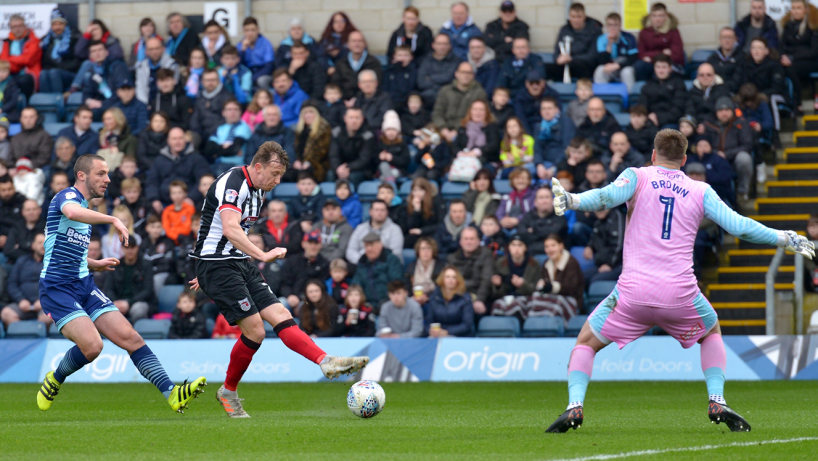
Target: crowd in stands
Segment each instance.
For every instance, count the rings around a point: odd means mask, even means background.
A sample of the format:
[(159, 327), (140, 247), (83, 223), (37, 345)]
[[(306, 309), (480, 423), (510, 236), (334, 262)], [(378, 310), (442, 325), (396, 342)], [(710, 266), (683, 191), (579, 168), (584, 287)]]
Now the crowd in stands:
[[(466, 2), (453, 3), (450, 18), (436, 31), (421, 22), (420, 10), (408, 6), (386, 47), (385, 64), (370, 52), (366, 38), (345, 12), (334, 13), (320, 36), (310, 37), (299, 18), (291, 20), (287, 36), (276, 48), (250, 16), (243, 21), (243, 37), (234, 43), (220, 24), (210, 20), (199, 37), (179, 12), (168, 15), (164, 32), (148, 17), (139, 23), (140, 38), (130, 48), (121, 43), (104, 22), (96, 18), (83, 31), (73, 30), (59, 8), (52, 11), (50, 32), (40, 40), (19, 15), (11, 16), (0, 54), (0, 293), (3, 323), (37, 319), (49, 323), (38, 303), (38, 280), (43, 261), (45, 211), (55, 193), (74, 184), (74, 161), (83, 153), (103, 155), (112, 171), (107, 199), (92, 200), (91, 208), (117, 216), (132, 232), (131, 245), (123, 248), (112, 229), (94, 225), (89, 258), (116, 257), (122, 262), (114, 271), (94, 273), (97, 284), (130, 321), (163, 314), (171, 318), (173, 338), (228, 337), (238, 334), (202, 295), (183, 291), (172, 314), (157, 312), (157, 297), (163, 286), (185, 284), (195, 276), (187, 255), (195, 244), (205, 194), (219, 173), (249, 162), (259, 145), (271, 140), (283, 145), (293, 163), (282, 183), (294, 183), (298, 193), (284, 197), (273, 191), (264, 213), (251, 231), (251, 240), (261, 248), (284, 247), (289, 251), (281, 263), (255, 262), (276, 294), (291, 309), (305, 331), (314, 336), (469, 336), (482, 315), (571, 317), (588, 309), (582, 300), (590, 283), (615, 280), (621, 272), (625, 209), (555, 215), (550, 180), (557, 177), (568, 191), (579, 192), (606, 186), (628, 168), (649, 164), (657, 130), (678, 127), (689, 139), (687, 174), (710, 184), (724, 201), (737, 209), (748, 200), (754, 180), (763, 181), (762, 147), (775, 141), (782, 107), (799, 114), (801, 90), (818, 69), (818, 9), (802, 0), (794, 0), (778, 31), (761, 0), (751, 0), (751, 12), (733, 27), (722, 27), (716, 52), (690, 72), (678, 20), (663, 3), (653, 3), (637, 37), (622, 30), (621, 15), (612, 12), (602, 21), (586, 16), (582, 3), (573, 3), (551, 54), (541, 55), (531, 50), (528, 27), (509, 0), (501, 3), (498, 18), (481, 28), (471, 17)], [(81, 101), (67, 116), (70, 126), (52, 134), (37, 107), (18, 104), (38, 92)], [(613, 84), (634, 93), (624, 122), (595, 91)], [(577, 83), (570, 101), (553, 87), (569, 74)], [(358, 195), (359, 187), (379, 181), (371, 196)], [(716, 238), (712, 232), (701, 231), (702, 245)], [(213, 334), (205, 329), (207, 318), (217, 320)]]

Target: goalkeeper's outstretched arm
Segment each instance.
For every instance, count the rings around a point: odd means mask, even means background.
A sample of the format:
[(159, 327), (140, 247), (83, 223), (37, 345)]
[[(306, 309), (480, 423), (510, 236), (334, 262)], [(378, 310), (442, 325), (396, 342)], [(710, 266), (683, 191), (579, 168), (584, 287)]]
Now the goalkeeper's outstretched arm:
[(590, 190), (580, 194), (574, 194), (565, 191), (557, 179), (552, 179), (552, 191), (554, 195), (554, 206), (556, 214), (562, 216), (566, 210), (599, 211), (619, 206), (632, 198), (636, 190), (637, 182), (637, 174), (630, 168), (620, 174), (616, 181), (602, 188)]

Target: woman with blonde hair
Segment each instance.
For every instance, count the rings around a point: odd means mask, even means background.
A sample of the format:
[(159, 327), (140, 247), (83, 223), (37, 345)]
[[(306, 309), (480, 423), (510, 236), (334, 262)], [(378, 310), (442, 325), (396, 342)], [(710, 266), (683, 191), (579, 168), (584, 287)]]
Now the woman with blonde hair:
[(102, 118), (103, 127), (99, 133), (99, 141), (100, 149), (96, 153), (105, 159), (111, 172), (118, 168), (124, 155), (136, 156), (138, 144), (136, 137), (132, 135), (125, 116), (121, 109), (113, 106), (104, 112)]
[[(111, 258), (122, 259), (124, 255), (121, 242), (115, 228), (110, 226), (107, 234), (103, 236), (101, 241), (103, 258)], [(122, 204), (113, 209), (112, 216), (119, 219), (128, 230), (133, 239), (129, 243), (129, 245), (141, 246), (141, 236), (134, 231), (134, 219), (132, 214), (126, 205)]]
[(404, 275), (409, 285), (412, 289), (413, 298), (420, 304), (424, 304), (429, 301), (429, 296), (437, 289), (436, 280), (446, 264), (439, 259), (439, 250), (437, 242), (431, 237), (427, 236), (420, 238), (414, 246), (417, 259), (411, 262), (407, 267)]
[(310, 170), (318, 182), (324, 181), (329, 167), (329, 160), (328, 156), (331, 138), (331, 128), (328, 122), (322, 118), (316, 106), (310, 102), (305, 102), (301, 109), (298, 122), (295, 126), (295, 154), (290, 158), (294, 160), (291, 168), (281, 181), (293, 182), (300, 171)]
[(426, 331), (430, 337), (463, 336), (472, 336), (474, 332), (474, 310), (471, 295), (466, 292), (466, 284), (464, 278), (455, 266), (447, 265), (441, 272), (436, 281), (438, 287), (432, 294), (429, 300), (424, 307)]

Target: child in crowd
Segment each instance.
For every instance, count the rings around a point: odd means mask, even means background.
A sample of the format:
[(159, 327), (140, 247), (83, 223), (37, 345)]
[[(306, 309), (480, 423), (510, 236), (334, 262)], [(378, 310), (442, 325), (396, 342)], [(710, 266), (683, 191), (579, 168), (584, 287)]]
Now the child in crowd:
[(7, 165), (9, 165), (11, 161), (10, 150), (10, 142), (8, 138), (9, 128), (9, 123), (7, 119), (3, 118), (0, 121), (0, 163)]
[(114, 206), (124, 205), (129, 211), (134, 219), (134, 229), (137, 234), (143, 237), (148, 236), (145, 227), (146, 218), (150, 210), (146, 201), (142, 194), (141, 181), (137, 178), (127, 178), (122, 181), (121, 186), (121, 196), (114, 199)]
[[(113, 226), (109, 226), (108, 232), (102, 238), (102, 252), (103, 258), (115, 258), (120, 260), (124, 257), (123, 246), (118, 234), (116, 230)], [(130, 235), (134, 236), (136, 241), (129, 241), (129, 245), (133, 245), (137, 246), (141, 245), (142, 239), (140, 235), (135, 233), (134, 228), (134, 220), (129, 208), (122, 204), (113, 208), (112, 216), (119, 219), (128, 230)], [(105, 212), (103, 207), (103, 213)]]
[(132, 135), (137, 135), (148, 125), (148, 109), (146, 104), (136, 99), (135, 94), (135, 89), (132, 82), (128, 81), (120, 86), (116, 91), (118, 99), (113, 105), (113, 107), (118, 107), (124, 114)]
[(587, 111), (588, 101), (594, 96), (593, 91), (593, 85), (590, 79), (578, 79), (576, 85), (575, 94), (577, 98), (568, 103), (566, 110), (566, 115), (571, 119), (575, 126), (580, 126), (587, 116)]
[(413, 56), (411, 48), (408, 44), (404, 44), (395, 48), (393, 62), (385, 69), (383, 81), (383, 89), (391, 98), (394, 107), (399, 108), (404, 108), (408, 97), (417, 86), (417, 65), (413, 60)]
[(505, 254), (505, 248), (507, 243), (507, 239), (501, 228), (499, 221), (495, 215), (486, 215), (483, 219), (480, 225), (480, 230), (482, 234), (481, 241), (481, 245), (491, 249), (495, 257), (502, 256)]
[(382, 133), (379, 139), (378, 169), (381, 180), (395, 182), (397, 178), (403, 176), (410, 162), (410, 155), (406, 144), (401, 134), (401, 123), (397, 113), (392, 110), (388, 110), (384, 116), (382, 126)]
[(678, 121), (679, 131), (686, 136), (688, 143), (687, 155), (695, 153), (695, 142), (697, 123), (696, 119), (691, 115), (686, 115)]
[(140, 252), (144, 260), (150, 261), (153, 271), (153, 277), (154, 291), (157, 295), (165, 284), (169, 275), (175, 271), (175, 246), (172, 240), (165, 236), (161, 220), (155, 215), (150, 215), (146, 220), (145, 228), (147, 237), (143, 239), (140, 248)]
[(353, 229), (362, 222), (362, 207), (360, 199), (357, 193), (353, 193), (351, 187), (349, 180), (341, 179), (336, 182), (336, 198), (341, 206), (342, 214)]
[(515, 168), (508, 176), (512, 192), (508, 195), (503, 197), (496, 213), (498, 219), (501, 227), (508, 236), (513, 235), (522, 216), (534, 208), (534, 201), (536, 193), (531, 184), (532, 175), (526, 168)]
[(167, 117), (170, 125), (166, 130), (173, 127), (180, 127), (185, 130), (189, 130), (190, 119), (193, 109), (193, 103), (190, 98), (181, 91), (181, 89), (177, 90), (177, 82), (175, 72), (170, 69), (158, 69), (156, 73), (157, 91), (154, 99), (149, 102), (150, 106), (149, 108), (152, 113), (163, 112)]
[(183, 235), (189, 235), (191, 232), (191, 223), (192, 217), (195, 212), (193, 205), (188, 202), (188, 187), (186, 183), (180, 180), (176, 180), (170, 183), (170, 196), (172, 203), (165, 208), (162, 214), (162, 227), (164, 228), (166, 236), (172, 240), (176, 246), (179, 242), (179, 237)]
[(39, 206), (43, 204), (45, 197), (44, 185), (45, 183), (45, 176), (43, 172), (40, 168), (35, 168), (31, 160), (26, 157), (22, 157), (15, 163), (16, 173), (13, 179), (14, 189), (31, 200), (35, 200)]
[(492, 95), (492, 100), (490, 105), (490, 109), (495, 118), (498, 126), (504, 126), (509, 118), (515, 115), (513, 104), (509, 104), (511, 96), (510, 92), (507, 88), (501, 87), (496, 87)]
[(416, 131), (420, 130), (427, 126), (431, 120), (431, 115), (423, 106), (423, 102), (421, 97), (417, 92), (412, 92), (407, 97), (405, 110), (403, 110), (400, 118), (402, 131), (405, 138), (409, 140), (416, 136)]
[(572, 174), (573, 178), (585, 178), (585, 172), (588, 162), (591, 158), (592, 152), (592, 147), (589, 141), (580, 137), (574, 137), (566, 150), (566, 157), (558, 166), (558, 171), (566, 171)]
[(418, 148), (418, 152), (417, 160), (418, 166), (413, 178), (422, 177), (430, 181), (437, 181), (442, 178), (452, 161), (451, 149), (435, 125), (429, 124), (421, 130), (415, 131), (414, 145)]
[(194, 202), (194, 206), (196, 210), (201, 210), (203, 207), (205, 198), (209, 189), (216, 178), (212, 173), (206, 173), (199, 179), (198, 190), (200, 193), (201, 197)]
[(329, 123), (332, 128), (343, 126), (343, 117), (346, 107), (342, 99), (342, 93), (339, 86), (331, 83), (326, 85), (324, 91), (324, 102), (319, 105), (319, 114)]
[(382, 182), (378, 187), (376, 198), (385, 202), (388, 206), (389, 218), (396, 224), (400, 226), (406, 213), (404, 202), (398, 195), (393, 184), (388, 182)]
[(249, 127), (251, 132), (254, 132), (256, 126), (264, 123), (263, 118), (263, 109), (272, 103), (272, 97), (267, 89), (258, 89), (254, 95), (252, 100), (245, 111), (241, 118)]
[[(42, 204), (43, 212), (42, 216), (47, 216), (47, 211), (54, 196), (59, 192), (69, 187), (70, 186), (68, 174), (63, 171), (59, 171), (52, 174), (48, 189), (45, 195), (45, 199)], [(1, 161), (0, 165), (2, 165)]]
[(372, 337), (375, 333), (375, 322), (373, 312), (373, 307), (366, 302), (366, 297), (363, 288), (359, 285), (352, 285), (349, 289), (344, 304), (339, 305), (339, 316), (340, 324), (339, 326), (340, 336), (359, 337)]
[(237, 325), (231, 327), (222, 314), (218, 314), (215, 323), (212, 339), (237, 339), (241, 334), (241, 328)]
[(524, 167), (533, 173), (536, 169), (533, 162), (534, 158), (534, 141), (533, 137), (527, 134), (519, 118), (512, 116), (506, 121), (504, 135), (501, 142), (500, 159), (504, 168), (502, 172), (502, 179), (507, 179), (510, 173), (517, 167)]
[(194, 293), (189, 291), (183, 291), (178, 298), (176, 308), (173, 313), (168, 339), (205, 339), (208, 337), (207, 330), (206, 315), (197, 307)]
[(303, 232), (307, 233), (311, 231), (314, 223), (321, 220), (323, 205), (326, 200), (317, 182), (310, 172), (306, 171), (301, 171), (298, 176), (297, 188), (299, 192), (299, 196), (289, 202), (289, 220), (292, 222), (300, 222)]
[(116, 198), (121, 198), (121, 185), (124, 180), (136, 177), (139, 171), (136, 157), (129, 155), (124, 155), (120, 164), (110, 175), (110, 181), (107, 191), (109, 197)]
[(333, 298), (338, 305), (343, 305), (347, 296), (350, 284), (349, 272), (347, 263), (344, 259), (338, 258), (330, 261), (330, 278), (326, 280), (326, 286), (328, 294)]
[(659, 130), (648, 117), (648, 112), (646, 107), (640, 104), (636, 104), (629, 109), (630, 119), (630, 123), (625, 130), (625, 132), (631, 145), (636, 151), (649, 158), (652, 152), (655, 137)]
[(202, 74), (206, 67), (207, 62), (205, 54), (203, 50), (199, 48), (194, 48), (190, 54), (188, 70), (189, 75), (185, 83), (185, 93), (189, 98), (194, 99), (197, 97), (202, 88), (201, 79)]

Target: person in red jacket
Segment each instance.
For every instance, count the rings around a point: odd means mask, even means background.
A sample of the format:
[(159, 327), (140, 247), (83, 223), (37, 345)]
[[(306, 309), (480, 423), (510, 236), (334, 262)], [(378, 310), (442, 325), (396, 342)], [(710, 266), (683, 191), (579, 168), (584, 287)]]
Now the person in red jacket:
[(638, 43), (638, 60), (634, 65), (637, 80), (641, 81), (650, 79), (653, 74), (653, 58), (660, 53), (670, 56), (672, 61), (674, 70), (681, 73), (685, 63), (685, 55), (682, 38), (678, 29), (678, 20), (673, 14), (668, 13), (666, 5), (662, 3), (655, 3), (651, 8), (650, 14), (643, 19), (643, 29), (639, 32)]
[(35, 91), (41, 70), (41, 62), (42, 52), (39, 39), (32, 30), (27, 27), (25, 20), (21, 15), (16, 14), (9, 17), (9, 36), (2, 43), (2, 50), (0, 54), (0, 60), (10, 61), (11, 73), (22, 92), (29, 98)]

